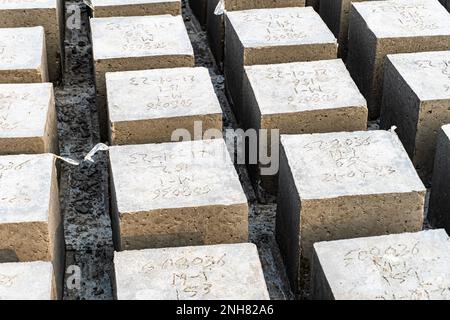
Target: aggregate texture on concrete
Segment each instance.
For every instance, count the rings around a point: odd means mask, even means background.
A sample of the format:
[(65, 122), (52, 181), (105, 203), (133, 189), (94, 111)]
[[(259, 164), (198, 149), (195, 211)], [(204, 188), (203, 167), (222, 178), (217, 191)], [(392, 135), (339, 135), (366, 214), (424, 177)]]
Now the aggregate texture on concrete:
[(92, 15), (97, 18), (102, 17), (136, 16), (162, 15), (166, 14), (175, 15), (181, 15), (181, 0), (86, 0), (86, 2), (92, 10)]

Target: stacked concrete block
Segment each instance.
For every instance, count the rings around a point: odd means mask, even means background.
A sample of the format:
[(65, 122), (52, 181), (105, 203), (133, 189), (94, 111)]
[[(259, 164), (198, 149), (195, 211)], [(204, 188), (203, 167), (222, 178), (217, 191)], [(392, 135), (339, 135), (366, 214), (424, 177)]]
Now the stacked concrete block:
[(347, 65), (355, 81), (368, 102), (370, 118), (377, 118), (380, 114), (380, 109), (382, 93), (383, 63), (387, 54), (433, 51), (445, 50), (450, 49), (450, 15), (437, 0), (394, 0), (390, 1), (371, 1), (352, 4), (349, 27), (349, 49)]
[(312, 299), (359, 300), (450, 300), (450, 267), (450, 239), (444, 230), (431, 230), (414, 233), (409, 233), (354, 239), (315, 243), (314, 248), (314, 254), (312, 280)]
[(97, 18), (106, 17), (140, 16), (161, 15), (169, 14), (174, 15), (181, 15), (181, 0), (89, 0), (89, 5), (92, 10), (92, 15)]
[[(305, 7), (305, 0), (280, 0), (276, 1), (270, 0), (223, 0), (222, 4), (220, 0), (209, 0), (207, 10), (207, 30), (212, 52), (214, 55), (217, 63), (219, 64), (223, 62), (225, 32), (224, 17), (225, 12), (234, 11), (238, 11), (254, 9), (271, 8), (296, 7)], [(220, 2), (221, 7), (218, 7)]]
[(201, 25), (205, 25), (206, 24), (207, 16), (207, 8), (210, 4), (213, 1), (209, 0), (189, 0), (189, 5), (193, 12), (196, 17)]
[(44, 30), (42, 27), (31, 27), (27, 28), (0, 28), (0, 83), (36, 83), (48, 81), (47, 60)]
[(37, 84), (0, 84), (0, 154), (19, 154), (42, 153), (58, 153), (58, 140), (56, 124), (56, 113), (52, 83), (39, 83)]
[(433, 227), (445, 228), (450, 233), (450, 125), (444, 125), (439, 132), (436, 151), (434, 170), (432, 180), (432, 185), (428, 215), (428, 220)]
[(57, 175), (54, 156), (50, 154), (41, 154), (39, 155), (18, 155), (0, 156), (0, 213), (0, 262), (52, 261), (56, 276), (57, 284), (62, 284), (62, 275), (64, 256), (64, 247), (63, 228), (60, 214)]
[(160, 15), (154, 16), (95, 18), (91, 19), (91, 31), (96, 84), (97, 98), (102, 136), (106, 139), (106, 124), (107, 114), (105, 97), (106, 93), (105, 73), (115, 71), (125, 71), (162, 68), (189, 67), (194, 67), (194, 53), (183, 20), (181, 16)]
[[(0, 2), (0, 28), (33, 27), (42, 26), (45, 31), (46, 49), (49, 77), (50, 81), (56, 81), (60, 78), (61, 68), (63, 61), (63, 47), (62, 37), (64, 29), (64, 16), (63, 9), (64, 5), (62, 0), (9, 0)], [(25, 50), (25, 54), (29, 53)]]
[(244, 66), (260, 64), (269, 64), (331, 59), (336, 58), (337, 46), (336, 40), (318, 14), (310, 7), (298, 8), (263, 9), (228, 12), (226, 16), (225, 75), (227, 88), (232, 98), (235, 109), (242, 107), (242, 87), (244, 71)]
[(112, 204), (114, 229), (116, 248), (123, 250), (178, 246), (246, 242), (248, 237), (248, 207), (246, 198), (223, 139), (217, 139), (153, 144), (110, 147)]
[(311, 261), (313, 244), (317, 242), (359, 237), (418, 231), (422, 229), (425, 195), (426, 191), (399, 139), (394, 133), (382, 131), (329, 133), (306, 135), (281, 135), (281, 146), (278, 201), (276, 227), (276, 235), (293, 289), (298, 291), (305, 283)]
[(114, 257), (115, 277), (115, 297), (120, 300), (268, 300), (269, 296), (263, 274), (256, 246), (252, 244), (244, 243), (235, 244), (174, 248), (152, 249), (133, 251), (116, 252)]
[(339, 46), (338, 52), (339, 56), (345, 59), (347, 54), (348, 44), (348, 37), (349, 15), (351, 7), (351, 2), (356, 2), (369, 1), (367, 0), (321, 0), (320, 10), (320, 14), (322, 18), (338, 40)]
[[(243, 85), (243, 108), (236, 110), (237, 118), (242, 119), (245, 129), (266, 129), (269, 135), (269, 142), (271, 142), (271, 130), (278, 129), (280, 134), (296, 134), (367, 130), (367, 103), (350, 76), (342, 60), (335, 59), (318, 61), (268, 65), (246, 66)], [(253, 168), (259, 172), (256, 172), (256, 177), (260, 177), (267, 191), (276, 191), (276, 177), (262, 175), (258, 168)]]
[(427, 181), (431, 176), (433, 167), (437, 134), (441, 126), (450, 122), (450, 51), (434, 52), (388, 55), (385, 62), (385, 72), (381, 114), (381, 127), (387, 129), (394, 125), (397, 126), (397, 132), (410, 157), (423, 180)]
[(48, 262), (38, 261), (36, 262), (26, 262), (4, 263), (0, 263), (0, 300), (53, 300), (58, 298), (58, 296), (53, 269), (52, 264)]
[(211, 81), (208, 70), (204, 68), (174, 68), (137, 71), (106, 73), (108, 109), (110, 118), (110, 142), (115, 145), (128, 144), (151, 143), (169, 142), (175, 130), (185, 128), (194, 137), (195, 121), (201, 125), (201, 136), (209, 129), (216, 129), (222, 133), (222, 111)]

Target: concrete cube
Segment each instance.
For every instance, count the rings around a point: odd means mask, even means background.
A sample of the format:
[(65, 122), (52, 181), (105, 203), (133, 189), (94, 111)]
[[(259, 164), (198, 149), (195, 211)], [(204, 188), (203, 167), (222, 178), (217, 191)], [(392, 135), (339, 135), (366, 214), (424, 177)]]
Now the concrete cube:
[(394, 125), (398, 127), (397, 132), (410, 157), (423, 180), (428, 181), (431, 176), (433, 168), (437, 134), (441, 126), (450, 122), (450, 51), (432, 52), (388, 55), (385, 62), (385, 71), (383, 95), (381, 111), (381, 127), (387, 129)]
[(53, 300), (58, 298), (58, 296), (52, 264), (48, 262), (39, 261), (35, 262), (26, 262), (4, 263), (0, 263), (0, 300)]
[(438, 137), (435, 160), (434, 170), (432, 180), (432, 186), (428, 214), (428, 220), (433, 227), (440, 228), (445, 228), (450, 234), (450, 125), (445, 125), (440, 130)]
[[(224, 23), (224, 14), (215, 14), (216, 8), (221, 0), (209, 0), (207, 10), (207, 29), (209, 41), (211, 45), (211, 50), (218, 64), (223, 62), (225, 30)], [(223, 0), (224, 9), (227, 11), (239, 11), (253, 9), (272, 8), (295, 7), (305, 7), (305, 0), (279, 0), (275, 1), (271, 0)], [(197, 1), (199, 0), (192, 0)]]
[(114, 257), (115, 277), (116, 282), (115, 291), (116, 298), (120, 300), (268, 300), (269, 296), (263, 274), (256, 246), (248, 243), (232, 244), (174, 248), (152, 249), (133, 251), (116, 252)]
[(96, 18), (91, 19), (91, 31), (97, 95), (97, 104), (99, 108), (99, 114), (102, 131), (102, 136), (106, 137), (106, 122), (107, 116), (105, 96), (106, 94), (105, 73), (115, 71), (126, 71), (163, 68), (188, 67), (193, 67), (195, 63), (193, 50), (183, 20), (182, 16), (159, 15), (155, 16)]
[(320, 15), (324, 21), (333, 33), (338, 40), (339, 46), (338, 51), (338, 55), (343, 58), (347, 57), (348, 43), (348, 35), (349, 15), (351, 7), (351, 2), (355, 2), (370, 1), (368, 0), (321, 0), (320, 11)]
[(62, 61), (64, 56), (62, 53), (64, 49), (63, 37), (65, 25), (63, 9), (64, 5), (62, 0), (9, 0), (0, 2), (0, 28), (33, 27), (41, 26), (45, 29), (46, 49), (49, 77), (50, 81), (56, 81), (60, 78)]
[(48, 77), (44, 29), (41, 27), (30, 27), (28, 28), (0, 28), (0, 83), (31, 83), (48, 82)]
[(450, 239), (443, 229), (418, 232), (326, 242), (321, 242), (314, 244), (314, 254), (312, 280), (312, 299), (361, 300), (450, 300), (450, 253)]
[(216, 129), (222, 133), (222, 110), (214, 90), (208, 70), (204, 68), (174, 68), (152, 70), (106, 73), (106, 79), (108, 108), (110, 120), (110, 142), (115, 145), (149, 143), (170, 142), (172, 133), (178, 129), (185, 128), (194, 136), (194, 122), (199, 121), (202, 126), (202, 133), (209, 129)]
[(240, 108), (242, 103), (242, 86), (244, 70), (244, 66), (249, 65), (282, 63), (331, 59), (336, 58), (337, 46), (336, 40), (318, 14), (310, 7), (297, 8), (263, 9), (227, 12), (226, 17), (225, 63), (224, 67), (227, 89), (231, 96), (236, 109)]
[[(296, 134), (367, 130), (367, 103), (350, 76), (342, 60), (335, 59), (309, 62), (300, 62), (283, 64), (246, 66), (243, 85), (243, 108), (235, 111), (237, 117), (241, 119), (245, 128), (266, 129), (271, 142), (271, 129), (278, 129), (281, 134)], [(250, 171), (260, 178), (267, 191), (276, 193), (276, 176), (262, 176), (257, 167)]]
[(424, 204), (426, 191), (399, 139), (394, 133), (383, 131), (328, 133), (306, 135), (281, 135), (281, 146), (278, 201), (276, 227), (276, 235), (293, 289), (303, 288), (306, 275), (308, 275), (312, 252), (314, 242), (396, 233), (421, 231), (423, 222)]
[(189, 0), (189, 6), (201, 25), (205, 25), (207, 18), (206, 13), (207, 15), (207, 8), (210, 4), (212, 0)]
[(163, 15), (168, 14), (176, 16), (181, 14), (181, 0), (89, 0), (89, 5), (92, 10), (92, 15), (97, 18), (102, 17), (112, 17), (135, 16)]
[(348, 68), (359, 88), (368, 101), (369, 113), (372, 119), (379, 118), (382, 93), (383, 71), (384, 60), (387, 54), (433, 51), (445, 50), (450, 49), (450, 15), (437, 0), (393, 0), (391, 1), (371, 1), (352, 4), (349, 27), (349, 51), (347, 61)]
[(0, 154), (58, 153), (58, 138), (56, 124), (56, 114), (53, 87), (52, 83), (37, 83), (35, 84), (0, 84)]
[[(0, 262), (52, 261), (55, 270), (63, 270), (64, 254), (64, 246), (63, 229), (59, 207), (58, 184), (54, 156), (50, 154), (40, 154), (38, 155), (16, 155), (0, 156), (0, 213)], [(58, 272), (56, 279), (58, 284), (62, 284), (62, 272)]]
[(110, 152), (112, 190), (113, 194), (112, 205), (116, 248), (124, 250), (176, 246), (246, 242), (248, 238), (248, 207), (246, 198), (223, 139), (154, 144), (111, 147)]

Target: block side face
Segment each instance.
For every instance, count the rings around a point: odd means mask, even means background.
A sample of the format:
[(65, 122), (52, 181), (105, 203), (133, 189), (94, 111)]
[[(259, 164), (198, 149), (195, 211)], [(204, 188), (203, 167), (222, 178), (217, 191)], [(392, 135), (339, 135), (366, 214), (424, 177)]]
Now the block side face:
[(449, 245), (449, 239), (443, 230), (430, 230), (421, 232), (327, 242), (316, 244), (316, 249), (325, 275), (331, 286), (334, 296), (340, 300), (424, 300), (429, 299), (446, 300), (450, 299), (450, 295), (447, 289), (450, 283), (450, 276), (448, 266), (450, 256)]
[(313, 300), (333, 300), (334, 298), (329, 284), (323, 269), (315, 247), (316, 245), (314, 247), (313, 256), (311, 266), (311, 296)]
[(146, 0), (140, 1), (97, 1), (93, 2), (93, 15), (95, 18), (106, 17), (140, 16), (161, 15), (169, 14), (170, 15), (181, 15), (181, 3), (179, 0), (175, 1), (168, 1), (150, 2)]
[[(234, 299), (265, 300), (269, 298), (256, 248), (249, 244), (238, 244), (236, 245), (226, 245), (191, 247), (134, 251), (127, 251), (115, 254), (114, 262), (117, 287), (117, 295), (119, 300), (130, 299), (158, 299), (175, 300), (179, 299), (196, 300), (213, 300)], [(201, 287), (201, 290), (189, 290), (190, 286)], [(184, 276), (189, 280), (183, 281)]]
[(287, 8), (261, 9), (229, 12), (226, 14), (234, 29), (235, 29), (239, 39), (243, 44), (245, 48), (256, 48), (264, 46), (286, 46), (325, 43), (336, 44), (336, 39), (317, 13), (309, 6), (304, 8)]
[[(119, 213), (147, 211), (154, 209), (191, 207), (213, 205), (226, 205), (248, 203), (223, 139), (195, 141), (149, 145), (123, 146), (110, 148), (110, 156)], [(127, 170), (122, 169), (126, 166)]]
[(252, 86), (262, 115), (267, 115), (285, 113), (291, 113), (354, 106), (363, 106), (367, 103), (350, 76), (342, 60), (324, 60), (320, 61), (306, 62), (272, 65), (258, 65), (245, 67), (247, 75)]
[(54, 159), (52, 154), (43, 154), (41, 155), (26, 155), (0, 156), (0, 182), (2, 186), (0, 193), (0, 213), (0, 223), (19, 223), (23, 222), (48, 221), (49, 206), (51, 195), (51, 185), (57, 182), (53, 178), (53, 173)]
[(271, 0), (243, 0), (245, 1), (237, 0), (225, 0), (225, 9), (231, 11), (236, 11), (253, 9), (264, 8), (273, 8), (296, 7), (305, 7), (305, 0), (279, 0), (275, 1)]
[(320, 199), (333, 198), (341, 196), (399, 193), (405, 193), (414, 191), (423, 192), (425, 188), (419, 178), (408, 156), (396, 135), (385, 131), (370, 131), (368, 132), (347, 132), (304, 135), (281, 135), (281, 141), (286, 151), (288, 160), (293, 171), (296, 184), (302, 199)]
[(26, 263), (4, 263), (0, 264), (0, 298), (3, 300), (52, 300), (52, 285), (53, 269), (51, 263), (47, 262), (28, 262)]
[(379, 38), (396, 38), (405, 37), (450, 35), (450, 15), (437, 1), (421, 0), (397, 0), (393, 2), (370, 1), (362, 3), (355, 3), (354, 6), (366, 22), (369, 29)]
[(91, 25), (94, 61), (129, 57), (160, 56), (169, 55), (184, 55), (193, 56), (193, 50), (183, 20), (181, 16), (159, 15), (156, 16), (122, 17), (100, 18), (94, 18), (90, 20)]

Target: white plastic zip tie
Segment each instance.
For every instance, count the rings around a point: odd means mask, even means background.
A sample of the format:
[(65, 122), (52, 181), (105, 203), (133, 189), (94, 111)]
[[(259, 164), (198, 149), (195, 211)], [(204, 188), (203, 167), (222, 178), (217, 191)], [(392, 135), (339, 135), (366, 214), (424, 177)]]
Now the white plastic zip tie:
[(392, 126), (389, 130), (389, 132), (394, 133), (396, 134), (397, 126), (393, 125), (395, 126)]
[(223, 15), (225, 12), (225, 5), (224, 1), (226, 0), (220, 0), (214, 11), (214, 14), (217, 15)]
[(79, 166), (83, 161), (87, 161), (91, 163), (95, 162), (92, 157), (99, 151), (105, 151), (110, 150), (108, 146), (102, 143), (98, 143), (89, 151), (83, 159), (82, 161), (78, 161), (70, 158), (58, 156), (56, 154), (55, 157), (65, 162), (75, 166)]

